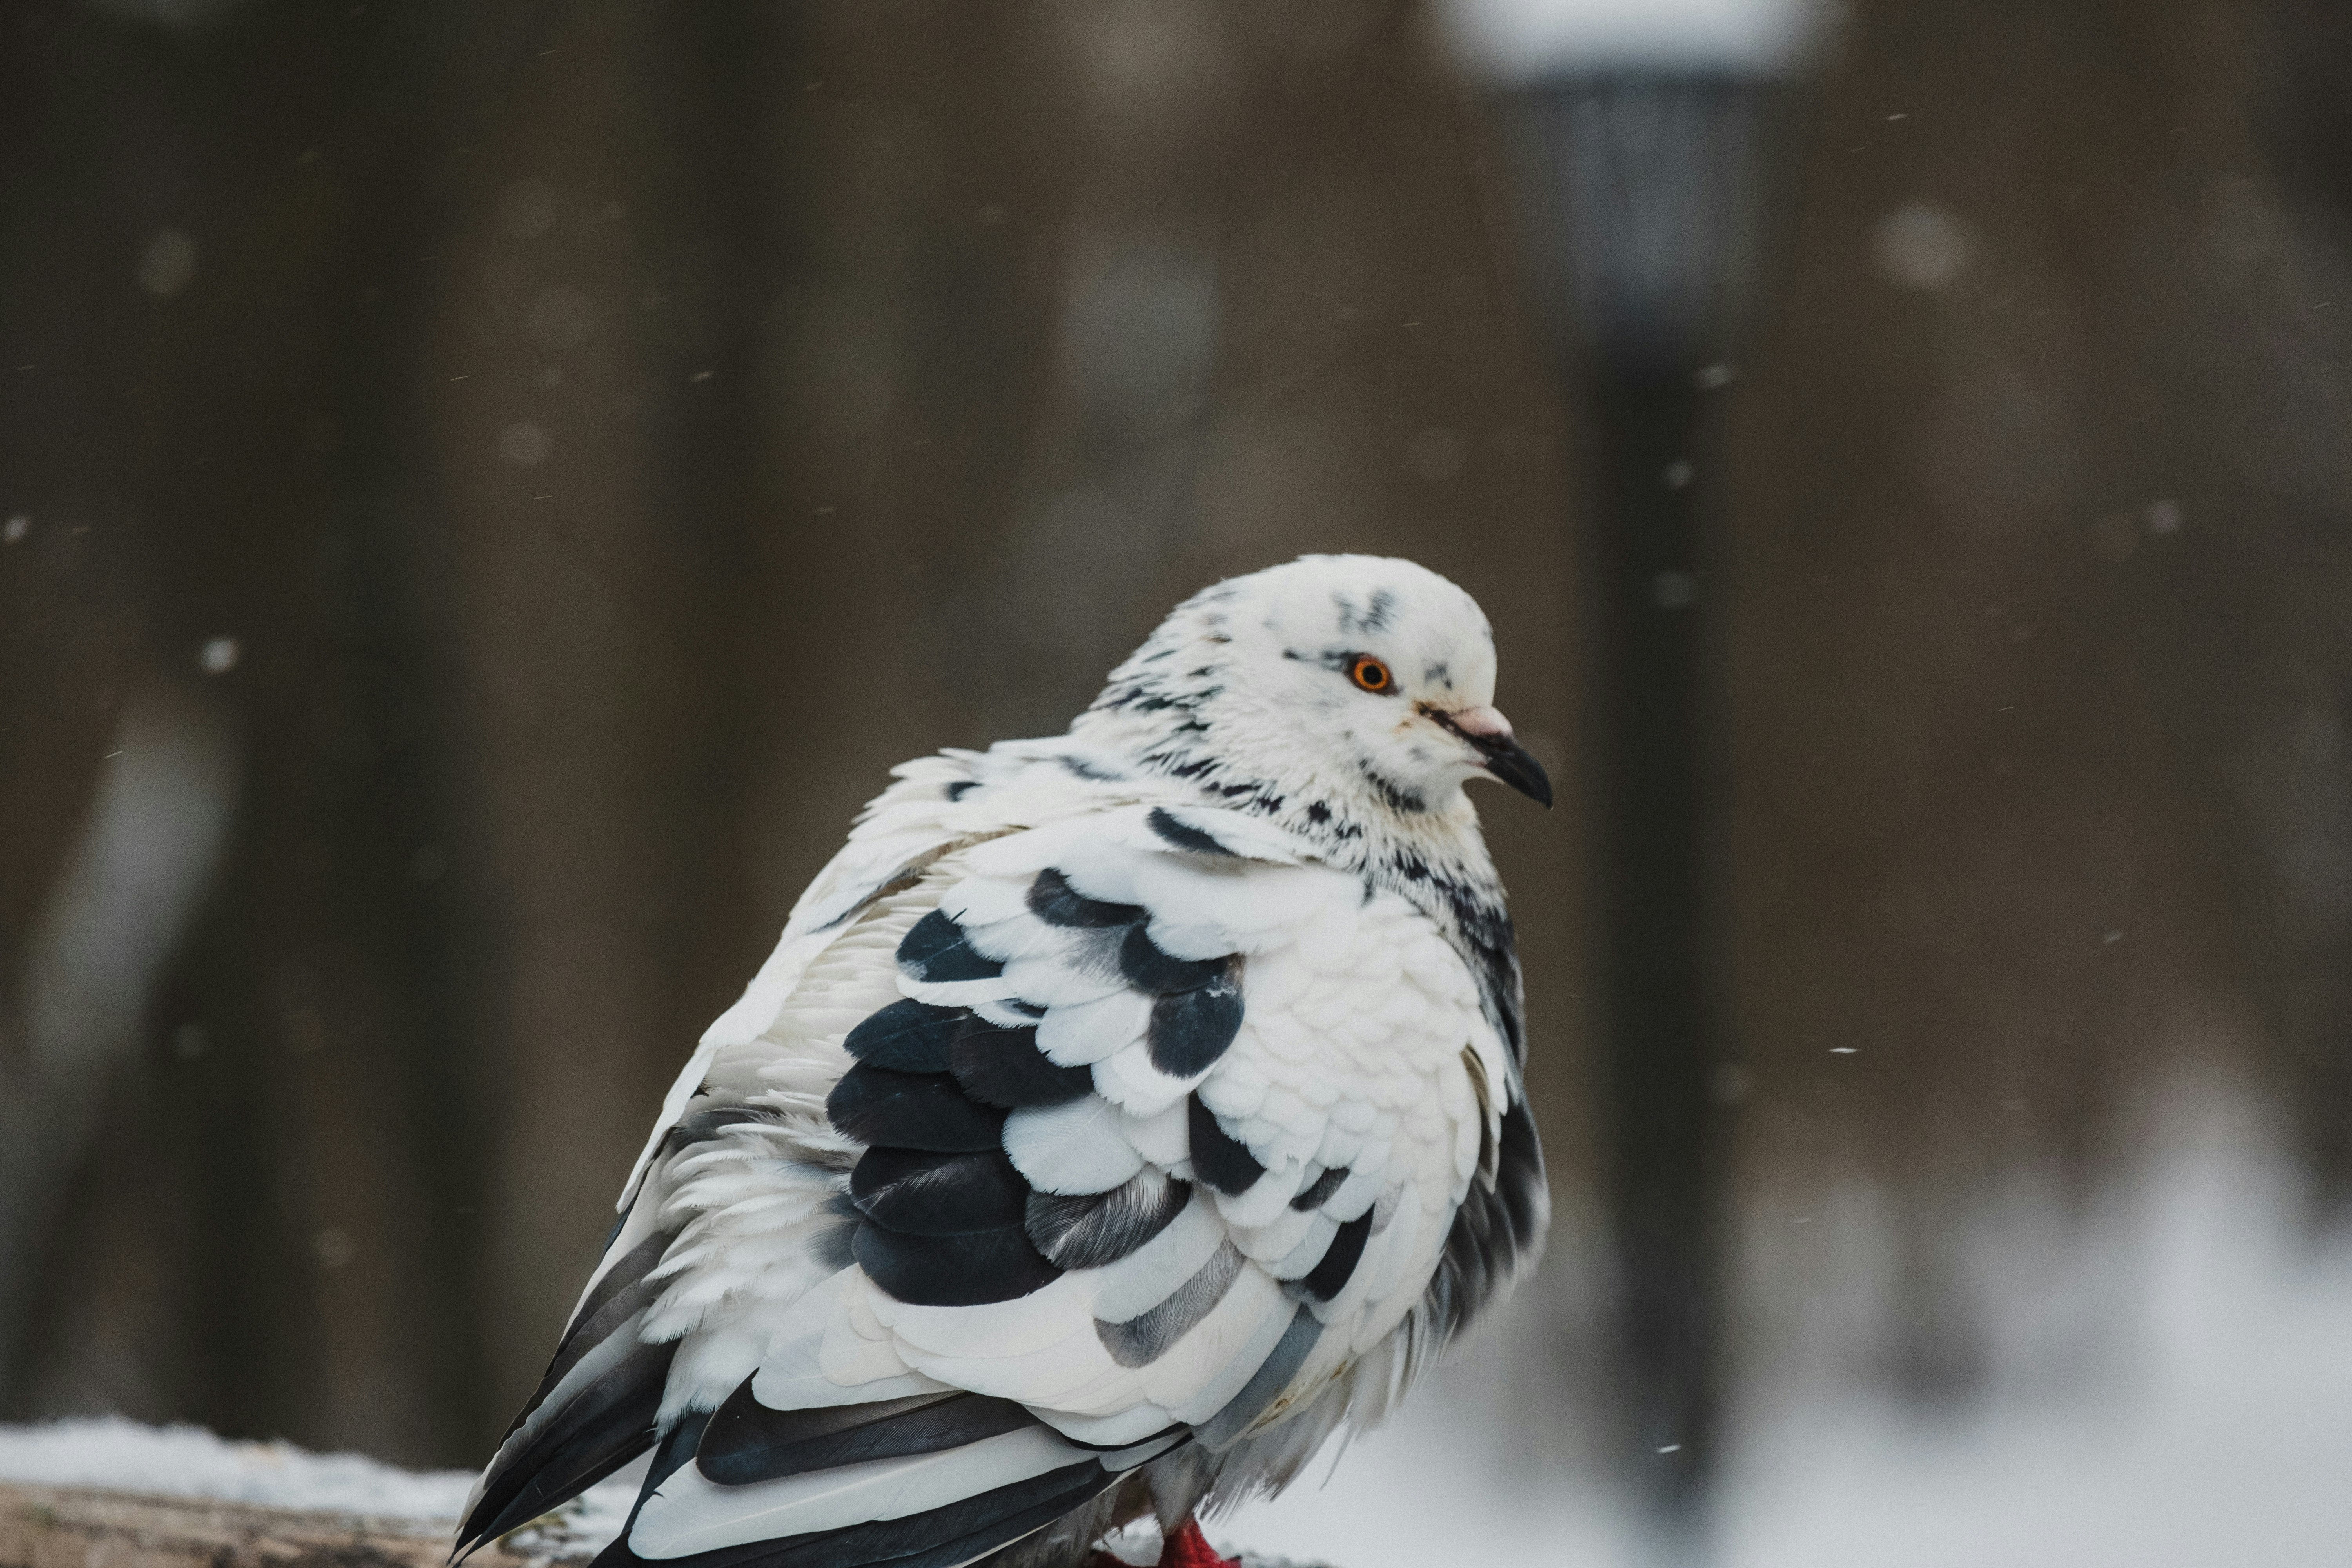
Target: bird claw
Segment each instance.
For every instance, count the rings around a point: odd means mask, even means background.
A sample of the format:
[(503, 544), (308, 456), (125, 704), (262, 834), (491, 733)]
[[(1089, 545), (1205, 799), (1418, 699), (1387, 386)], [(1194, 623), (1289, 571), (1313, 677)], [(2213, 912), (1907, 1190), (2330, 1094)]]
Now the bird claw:
[(1223, 1558), (1206, 1541), (1196, 1521), (1189, 1517), (1176, 1532), (1166, 1540), (1158, 1568), (1239, 1568), (1238, 1560)]
[[(1208, 1544), (1195, 1520), (1188, 1519), (1178, 1530), (1165, 1538), (1157, 1568), (1239, 1568), (1239, 1560), (1224, 1558)], [(1118, 1560), (1098, 1551), (1087, 1559), (1086, 1568), (1125, 1568)]]

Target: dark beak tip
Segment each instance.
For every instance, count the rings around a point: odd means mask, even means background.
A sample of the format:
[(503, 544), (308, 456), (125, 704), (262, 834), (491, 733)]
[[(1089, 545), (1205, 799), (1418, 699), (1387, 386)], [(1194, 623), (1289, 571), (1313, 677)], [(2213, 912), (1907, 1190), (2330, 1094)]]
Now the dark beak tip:
[(1545, 770), (1524, 748), (1512, 742), (1506, 741), (1490, 748), (1483, 747), (1486, 770), (1496, 780), (1535, 801), (1549, 810), (1554, 805), (1554, 794)]
[(1549, 810), (1553, 806), (1553, 791), (1545, 770), (1529, 752), (1507, 733), (1473, 733), (1464, 730), (1443, 711), (1431, 714), (1439, 724), (1470, 744), (1478, 754), (1489, 777), (1534, 800)]

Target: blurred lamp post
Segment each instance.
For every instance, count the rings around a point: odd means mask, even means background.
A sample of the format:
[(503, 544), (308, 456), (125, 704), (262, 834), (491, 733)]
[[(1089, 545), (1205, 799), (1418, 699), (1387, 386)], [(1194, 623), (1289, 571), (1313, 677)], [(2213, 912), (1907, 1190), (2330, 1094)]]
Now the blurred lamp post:
[(1712, 1089), (1729, 1054), (1718, 1007), (1721, 926), (1707, 850), (1720, 803), (1709, 787), (1722, 696), (1712, 657), (1717, 625), (1706, 591), (1708, 476), (1698, 459), (1706, 395), (1732, 379), (1729, 357), (1753, 308), (1784, 147), (1785, 103), (1820, 29), (1810, 0), (1445, 0), (1443, 18), (1458, 56), (1491, 95), (1512, 151), (1512, 196), (1527, 247), (1527, 279), (1549, 321), (1557, 369), (1591, 416), (1584, 577), (1591, 627), (1584, 710), (1597, 1020), (1602, 1054), (1608, 1200), (1618, 1260), (1626, 1440), (1664, 1558), (1692, 1562), (1705, 1555), (1704, 1510), (1716, 1439), (1722, 1113)]

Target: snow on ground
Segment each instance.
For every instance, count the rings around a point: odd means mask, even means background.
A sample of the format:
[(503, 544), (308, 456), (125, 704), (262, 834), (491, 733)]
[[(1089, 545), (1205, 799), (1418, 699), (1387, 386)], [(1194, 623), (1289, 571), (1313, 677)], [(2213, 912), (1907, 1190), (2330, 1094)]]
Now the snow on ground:
[(457, 1471), (412, 1472), (356, 1454), (316, 1455), (283, 1443), (234, 1442), (192, 1426), (151, 1427), (113, 1415), (37, 1426), (0, 1426), (0, 1480), (45, 1486), (101, 1488), (270, 1506), (431, 1520), (454, 1519), (473, 1480), (471, 1473)]
[[(475, 1477), (465, 1470), (409, 1471), (356, 1453), (315, 1454), (285, 1443), (227, 1440), (194, 1426), (149, 1426), (114, 1415), (29, 1426), (0, 1426), (0, 1483), (100, 1489), (318, 1511), (331, 1511), (440, 1523), (455, 1521)], [(616, 1534), (638, 1484), (635, 1475), (625, 1472), (566, 1510), (545, 1544), (593, 1548)]]
[[(1900, 1563), (1906, 1568), (2073, 1568), (2088, 1563), (2179, 1568), (2243, 1563), (2269, 1568), (2334, 1568), (2352, 1561), (2352, 1494), (2341, 1476), (2352, 1442), (2352, 1247), (2303, 1231), (2301, 1185), (2276, 1153), (2279, 1140), (2243, 1100), (2210, 1090), (2173, 1105), (2158, 1150), (2134, 1191), (2073, 1247), (2083, 1274), (2105, 1281), (2105, 1309), (2076, 1317), (2091, 1331), (1994, 1347), (1991, 1385), (1976, 1405), (1929, 1415), (1860, 1392), (1765, 1390), (1749, 1402), (1721, 1501), (1725, 1568), (1833, 1568)], [(2013, 1324), (2067, 1299), (2066, 1265), (2050, 1244), (2020, 1247), (2022, 1216), (2011, 1216), (2002, 1250), (2013, 1262), (1979, 1275)]]

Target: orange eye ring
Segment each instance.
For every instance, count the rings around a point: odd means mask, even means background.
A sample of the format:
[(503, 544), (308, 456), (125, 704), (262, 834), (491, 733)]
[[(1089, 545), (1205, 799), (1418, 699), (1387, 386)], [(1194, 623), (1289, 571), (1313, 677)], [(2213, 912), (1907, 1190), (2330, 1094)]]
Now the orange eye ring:
[(1374, 656), (1360, 654), (1351, 657), (1347, 667), (1347, 675), (1359, 689), (1373, 694), (1387, 694), (1395, 690), (1395, 680), (1390, 667)]

